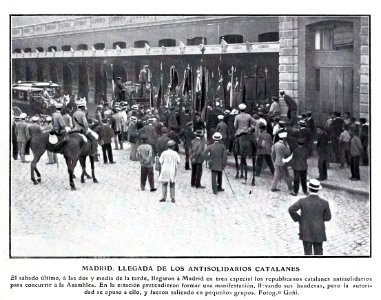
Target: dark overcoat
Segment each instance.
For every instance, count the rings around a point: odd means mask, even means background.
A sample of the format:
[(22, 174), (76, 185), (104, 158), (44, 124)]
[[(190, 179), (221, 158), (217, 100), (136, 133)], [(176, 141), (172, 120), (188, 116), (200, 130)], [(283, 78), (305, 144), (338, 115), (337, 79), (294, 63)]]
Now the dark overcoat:
[[(299, 236), (300, 240), (311, 242), (322, 242), (327, 240), (325, 228), (325, 222), (331, 220), (331, 213), (328, 201), (322, 199), (317, 195), (309, 195), (308, 197), (300, 199), (296, 203), (289, 207), (289, 213), (294, 221), (299, 223)], [(300, 209), (300, 215), (298, 212)]]

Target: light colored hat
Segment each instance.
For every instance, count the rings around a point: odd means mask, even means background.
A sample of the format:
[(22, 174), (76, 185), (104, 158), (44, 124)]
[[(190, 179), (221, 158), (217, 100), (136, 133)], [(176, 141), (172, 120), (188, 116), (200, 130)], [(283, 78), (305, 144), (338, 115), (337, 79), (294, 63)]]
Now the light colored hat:
[(315, 179), (310, 179), (308, 183), (308, 187), (311, 189), (317, 190), (321, 190), (322, 188), (321, 184), (319, 183), (321, 182)]
[(215, 104), (216, 107), (220, 106), (220, 104), (221, 103), (217, 102)]
[(46, 119), (47, 122), (51, 122), (52, 120), (53, 119), (49, 116), (47, 116)]
[(213, 139), (216, 141), (223, 139), (222, 138), (222, 137), (221, 133), (217, 132), (216, 131), (213, 135)]
[(280, 133), (279, 134), (279, 138), (281, 138), (282, 139), (287, 137), (287, 132), (282, 132)]
[(233, 109), (230, 113), (231, 115), (235, 115), (238, 114), (238, 110), (237, 109)]
[(132, 105), (131, 109), (132, 108), (134, 110), (138, 110), (139, 109), (138, 105)]
[(224, 118), (224, 116), (222, 115), (218, 115), (218, 119), (221, 120), (225, 119)]
[(244, 103), (240, 103), (242, 104), (238, 104), (240, 105), (238, 106), (240, 110), (245, 110), (246, 109), (246, 105)]
[(76, 102), (77, 107), (82, 107), (86, 106), (86, 100), (85, 99), (81, 99)]
[(27, 115), (26, 113), (21, 113), (19, 117), (21, 118), (19, 119), (26, 119)]
[(174, 146), (176, 143), (174, 140), (170, 140), (167, 142), (167, 146), (170, 147)]
[(98, 108), (102, 109), (103, 107), (103, 105), (97, 105), (97, 109)]
[(56, 103), (55, 106), (57, 109), (62, 109), (63, 105), (62, 103)]
[(137, 117), (135, 116), (131, 116), (130, 119), (130, 121), (137, 121)]
[(33, 122), (35, 122), (39, 121), (39, 117), (37, 116), (33, 116), (32, 119)]
[(230, 112), (230, 110), (225, 110), (224, 112), (225, 114), (229, 114)]

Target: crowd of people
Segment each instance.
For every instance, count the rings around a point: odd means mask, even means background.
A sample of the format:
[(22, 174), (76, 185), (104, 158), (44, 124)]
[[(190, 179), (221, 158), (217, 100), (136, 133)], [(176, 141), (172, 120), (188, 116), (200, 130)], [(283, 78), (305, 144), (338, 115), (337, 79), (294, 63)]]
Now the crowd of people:
[[(121, 149), (128, 143), (130, 148), (129, 157), (131, 161), (139, 161), (141, 165), (141, 189), (145, 190), (147, 178), (152, 192), (157, 190), (154, 184), (154, 168), (160, 173), (159, 181), (163, 182), (163, 194), (161, 201), (166, 199), (166, 187), (169, 183), (171, 200), (175, 202), (175, 177), (181, 160), (178, 154), (181, 143), (185, 153), (184, 168), (191, 171), (191, 186), (197, 188), (205, 188), (200, 184), (205, 160), (212, 173), (212, 189), (214, 194), (224, 190), (222, 186), (222, 173), (227, 163), (227, 156), (233, 153), (236, 146), (237, 137), (248, 135), (253, 140), (254, 172), (255, 176), (261, 176), (264, 161), (274, 178), (270, 190), (277, 193), (280, 180), (284, 179), (290, 194), (297, 196), (300, 184), (303, 192), (307, 194), (307, 177), (308, 167), (307, 160), (316, 152), (317, 156), (320, 182), (328, 179), (328, 170), (333, 163), (338, 163), (342, 169), (350, 166), (351, 180), (360, 180), (359, 165), (369, 165), (368, 148), (368, 124), (365, 119), (356, 120), (347, 113), (341, 118), (340, 112), (333, 112), (325, 124), (316, 126), (312, 113), (307, 112), (298, 117), (292, 104), (286, 118), (280, 115), (279, 98), (273, 97), (271, 105), (256, 107), (249, 113), (246, 105), (242, 103), (236, 108), (231, 110), (223, 109), (218, 101), (202, 115), (176, 106), (156, 108), (145, 108), (136, 104), (129, 106), (127, 102), (116, 102), (112, 105), (105, 102), (97, 106), (93, 119), (89, 118), (86, 108), (86, 102), (82, 99), (76, 102), (76, 106), (68, 107), (57, 102), (55, 112), (42, 122), (37, 116), (30, 117), (28, 123), (26, 114), (15, 117), (12, 127), (13, 158), (26, 162), (25, 155), (28, 151), (28, 143), (33, 135), (43, 132), (55, 133), (59, 136), (73, 129), (81, 130), (92, 143), (92, 154), (97, 160), (98, 146), (100, 146), (104, 164), (115, 164), (113, 151)], [(57, 163), (56, 154), (48, 152), (49, 164)], [(293, 183), (289, 171), (290, 165), (293, 170)], [(288, 96), (281, 92), (283, 98)]]

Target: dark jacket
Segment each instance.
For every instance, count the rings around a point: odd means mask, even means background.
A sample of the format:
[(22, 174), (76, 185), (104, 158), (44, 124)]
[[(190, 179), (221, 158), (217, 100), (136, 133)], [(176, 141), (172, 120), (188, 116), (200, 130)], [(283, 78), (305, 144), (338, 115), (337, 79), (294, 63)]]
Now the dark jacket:
[(308, 150), (304, 145), (300, 145), (293, 151), (291, 163), (293, 169), (298, 171), (302, 171), (307, 170), (308, 166), (307, 164), (308, 154)]
[(227, 124), (223, 121), (221, 121), (217, 124), (216, 131), (221, 133), (222, 137), (222, 139), (224, 139), (228, 138), (228, 128)]
[[(326, 236), (325, 227), (325, 221), (331, 220), (331, 213), (328, 201), (322, 199), (317, 195), (310, 195), (307, 197), (299, 200), (291, 206), (289, 208), (289, 213), (292, 218), (295, 222), (299, 222), (299, 238), (304, 241), (315, 242), (322, 242), (327, 240)], [(298, 214), (299, 209), (302, 213)]]
[(268, 132), (264, 131), (259, 135), (257, 143), (257, 155), (271, 154), (271, 152), (273, 144), (271, 136)]
[(179, 136), (179, 138), (183, 141), (184, 149), (189, 149), (191, 145), (191, 141), (195, 138), (195, 135), (192, 130), (189, 127), (185, 127), (181, 132)]
[(192, 164), (202, 164), (204, 160), (203, 156), (203, 152), (205, 149), (205, 142), (203, 138), (199, 138), (197, 137), (191, 141), (190, 152), (190, 159)]
[(317, 135), (317, 154), (319, 159), (325, 160), (329, 158), (329, 150), (328, 137), (326, 133), (322, 133)]
[(113, 129), (111, 129), (109, 125), (106, 125), (102, 124), (97, 131), (98, 131), (99, 139), (98, 137), (98, 142), (100, 145), (107, 144), (111, 143), (113, 136), (114, 138), (114, 133)]
[(338, 138), (343, 130), (344, 122), (344, 120), (340, 118), (334, 118), (330, 126), (330, 133), (332, 137), (336, 137)]
[(213, 171), (223, 171), (226, 165), (227, 161), (227, 153), (225, 145), (219, 141), (215, 141), (214, 143), (210, 145), (204, 150), (203, 155), (204, 157), (209, 159), (210, 165), (210, 169)]

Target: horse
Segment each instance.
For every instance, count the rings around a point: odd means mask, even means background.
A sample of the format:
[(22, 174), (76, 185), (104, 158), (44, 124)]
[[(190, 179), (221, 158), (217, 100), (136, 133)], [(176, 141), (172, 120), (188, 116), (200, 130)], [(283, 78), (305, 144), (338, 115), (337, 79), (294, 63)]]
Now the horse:
[[(232, 148), (235, 161), (236, 170), (236, 174), (235, 179), (244, 178), (243, 184), (247, 184), (247, 175), (248, 171), (247, 158), (252, 158), (252, 163), (253, 175), (251, 185), (255, 187), (255, 176), (254, 178), (255, 170), (256, 148), (256, 143), (255, 138), (252, 131), (250, 131), (246, 134), (241, 135), (235, 138), (233, 144)], [(240, 156), (240, 163), (238, 163), (238, 156)], [(239, 176), (239, 170), (241, 174)], [(244, 175), (243, 173), (244, 170)]]
[[(99, 183), (95, 176), (94, 165), (94, 158), (91, 154), (91, 145), (89, 142), (85, 142), (82, 136), (76, 132), (70, 133), (61, 141), (56, 144), (51, 144), (49, 141), (50, 132), (42, 132), (32, 137), (31, 142), (31, 147), (34, 157), (31, 163), (31, 180), (35, 185), (41, 182), (41, 175), (37, 168), (37, 164), (46, 150), (56, 153), (63, 153), (68, 169), (70, 186), (72, 191), (76, 190), (76, 187), (74, 183), (74, 170), (79, 159), (82, 168), (81, 183), (85, 183), (85, 175), (88, 179), (92, 178), (94, 183)], [(92, 177), (86, 171), (86, 159), (88, 155), (90, 158)], [(35, 180), (35, 172), (37, 176)]]

